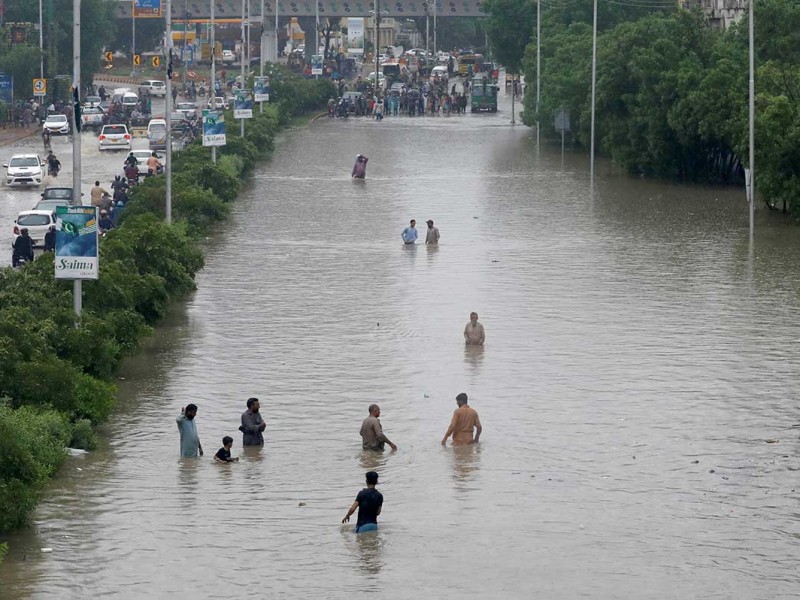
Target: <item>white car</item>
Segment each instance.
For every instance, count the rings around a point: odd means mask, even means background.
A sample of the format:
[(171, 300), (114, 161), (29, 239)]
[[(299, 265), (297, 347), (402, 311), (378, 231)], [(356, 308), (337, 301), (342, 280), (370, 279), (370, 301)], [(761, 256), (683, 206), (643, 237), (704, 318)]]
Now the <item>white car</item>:
[(50, 226), (55, 225), (55, 217), (52, 211), (46, 210), (30, 210), (20, 212), (17, 218), (14, 222), (13, 233), (14, 242), (20, 234), (21, 229), (27, 228), (30, 237), (32, 238), (34, 246), (43, 246), (44, 242), (44, 238)]
[[(140, 176), (147, 176), (148, 172), (147, 162), (152, 154), (152, 150), (133, 150), (132, 153), (137, 159), (137, 168)], [(163, 163), (163, 158), (159, 153), (158, 157)]]
[(446, 66), (439, 65), (432, 68), (431, 71), (430, 76), (433, 78), (437, 77), (442, 78), (447, 78), (448, 74), (448, 71)]
[(140, 89), (144, 88), (148, 91), (151, 96), (156, 96), (165, 97), (166, 93), (166, 86), (164, 81), (156, 80), (146, 80), (141, 84)]
[(98, 106), (94, 107), (88, 107), (84, 108), (81, 114), (81, 119), (83, 127), (88, 129), (91, 128), (100, 128), (103, 124), (105, 113), (101, 107)]
[(217, 96), (213, 98), (209, 98), (207, 105), (208, 109), (220, 110), (224, 110), (226, 107), (226, 102), (225, 97)]
[(47, 129), (51, 135), (66, 135), (70, 133), (70, 124), (65, 114), (51, 114), (46, 117), (43, 126), (43, 130)]
[(84, 108), (99, 107), (101, 102), (101, 98), (95, 95), (91, 95), (84, 98), (83, 103)]
[(185, 118), (189, 118), (196, 115), (197, 106), (192, 102), (177, 102), (174, 110), (183, 114)]
[(10, 186), (38, 186), (42, 183), (43, 177), (43, 168), (45, 163), (37, 154), (20, 154), (12, 156), (8, 163), (3, 164), (3, 167), (7, 169), (6, 178), (6, 184)]
[(103, 126), (98, 139), (99, 143), (99, 150), (114, 149), (127, 150), (131, 150), (131, 136), (125, 124), (109, 124)]
[(223, 62), (233, 62), (235, 59), (235, 55), (233, 51), (229, 50), (222, 50), (222, 53), (221, 58)]
[(147, 134), (149, 149), (154, 150), (161, 149), (166, 150), (167, 131), (166, 120), (161, 118), (155, 118), (150, 120), (147, 129)]

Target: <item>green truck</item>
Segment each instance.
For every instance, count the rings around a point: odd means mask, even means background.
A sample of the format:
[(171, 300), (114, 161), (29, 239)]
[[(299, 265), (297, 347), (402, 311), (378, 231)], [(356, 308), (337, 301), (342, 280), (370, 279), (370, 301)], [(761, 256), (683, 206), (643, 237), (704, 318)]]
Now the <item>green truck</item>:
[(471, 96), (471, 112), (478, 112), (482, 111), (493, 112), (497, 112), (497, 98), (498, 88), (494, 81), (484, 74), (481, 76), (473, 78), (470, 86)]

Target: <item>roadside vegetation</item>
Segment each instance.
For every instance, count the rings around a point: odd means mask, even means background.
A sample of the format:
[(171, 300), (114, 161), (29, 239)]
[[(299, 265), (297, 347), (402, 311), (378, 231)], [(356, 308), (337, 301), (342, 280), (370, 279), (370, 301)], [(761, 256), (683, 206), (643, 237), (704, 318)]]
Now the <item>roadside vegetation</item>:
[(258, 161), (270, 157), (276, 133), (294, 117), (323, 108), (335, 91), (328, 80), (304, 80), (276, 67), (271, 69), (274, 102), (247, 121), (245, 138), (238, 137), (238, 123), (227, 113), (227, 145), (218, 149), (218, 164), (212, 164), (210, 148), (203, 148), (199, 141), (174, 154), (173, 173), (173, 226), (163, 222), (165, 203), (165, 176), (150, 178), (135, 189), (121, 217), (121, 225), (100, 242), (100, 280), (84, 282), (83, 314), (80, 327), (75, 328), (71, 282), (54, 280), (53, 254), (46, 253), (18, 270), (0, 269), (0, 533), (25, 525), (43, 484), (57, 472), (67, 455), (67, 447), (92, 450), (97, 442), (95, 427), (111, 415), (116, 401), (113, 378), (124, 358), (136, 352), (143, 337), (150, 335), (171, 304), (195, 289), (194, 277), (204, 264), (198, 241), (213, 232), (227, 216), (229, 207)]
[[(596, 128), (598, 150), (634, 174), (688, 181), (743, 184), (748, 152), (748, 18), (727, 30), (714, 29), (700, 9), (689, 11), (675, 7), (660, 9), (600, 3), (598, 17), (597, 85)], [(500, 63), (520, 65), (526, 79), (523, 121), (532, 126), (540, 121), (542, 136), (561, 139), (554, 129), (554, 112), (559, 109), (569, 109), (572, 129), (569, 137), (576, 146), (588, 148), (590, 136), (592, 0), (583, 0), (563, 6), (542, 7), (541, 40), (541, 101), (537, 112), (535, 92), (536, 68), (536, 10), (525, 10), (527, 0), (486, 0), (485, 5), (492, 13), (486, 28)], [(800, 163), (797, 150), (800, 145), (800, 47), (795, 43), (800, 26), (800, 4), (787, 0), (755, 0), (756, 77), (756, 137), (757, 191), (771, 209), (790, 210), (800, 217)], [(522, 37), (525, 43), (521, 57), (518, 43), (502, 35), (502, 20), (510, 15), (526, 24)]]

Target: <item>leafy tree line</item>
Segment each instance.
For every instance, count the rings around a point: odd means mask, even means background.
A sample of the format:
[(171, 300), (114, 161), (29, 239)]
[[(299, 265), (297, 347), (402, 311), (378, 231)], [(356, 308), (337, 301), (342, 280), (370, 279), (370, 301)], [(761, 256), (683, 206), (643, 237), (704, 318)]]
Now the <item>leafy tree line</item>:
[[(598, 40), (596, 130), (598, 148), (632, 173), (685, 180), (742, 183), (748, 154), (748, 19), (725, 31), (711, 28), (702, 12), (674, 8), (657, 11), (600, 2), (598, 17)], [(800, 4), (793, 0), (755, 0), (756, 67), (756, 183), (759, 194), (770, 207), (789, 207), (800, 214), (800, 118), (797, 107), (800, 96)], [(523, 120), (528, 126), (540, 122), (543, 136), (555, 136), (553, 114), (562, 108), (570, 110), (573, 142), (588, 148), (590, 135), (592, 1), (585, 0), (564, 8), (542, 7), (541, 71), (541, 102), (537, 112), (535, 94), (525, 94)], [(486, 0), (487, 9), (497, 6), (489, 21), (502, 19), (516, 5), (534, 6), (527, 28), (522, 55), (511, 39), (503, 39), (488, 26), (491, 46), (510, 54), (509, 65), (517, 58), (531, 90), (536, 74), (535, 3), (530, 0)]]
[(226, 146), (218, 148), (218, 163), (212, 163), (209, 149), (195, 143), (174, 154), (173, 225), (164, 224), (165, 177), (152, 177), (136, 188), (122, 214), (119, 227), (109, 232), (100, 245), (100, 279), (84, 282), (84, 302), (80, 328), (74, 328), (71, 283), (54, 279), (53, 254), (46, 253), (18, 270), (0, 268), (0, 533), (25, 525), (43, 483), (57, 471), (66, 456), (66, 446), (92, 449), (96, 442), (94, 427), (109, 417), (115, 405), (115, 389), (112, 379), (124, 358), (137, 352), (140, 342), (164, 316), (169, 305), (195, 289), (194, 275), (203, 267), (203, 257), (197, 242), (205, 238), (228, 215), (228, 208), (257, 162), (271, 155), (275, 135), (294, 116), (321, 109), (335, 92), (330, 80), (305, 80), (275, 67), (271, 71), (275, 102), (247, 122), (245, 139), (238, 136), (238, 127), (229, 128)]

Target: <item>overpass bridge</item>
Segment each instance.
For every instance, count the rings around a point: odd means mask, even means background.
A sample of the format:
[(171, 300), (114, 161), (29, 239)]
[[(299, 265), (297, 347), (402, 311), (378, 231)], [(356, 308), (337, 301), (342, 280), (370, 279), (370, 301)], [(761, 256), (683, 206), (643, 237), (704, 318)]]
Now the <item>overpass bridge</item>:
[[(481, 9), (481, 0), (432, 0), (428, 2), (420, 0), (381, 0), (380, 5), (382, 16), (400, 19), (407, 17), (431, 16), (435, 13), (437, 17), (480, 17), (486, 15)], [(173, 20), (210, 18), (210, 1), (216, 1), (215, 18), (226, 19), (241, 17), (241, 0), (172, 0), (171, 12)], [(320, 17), (370, 17), (374, 9), (374, 3), (367, 0), (318, 0), (318, 8)], [(317, 9), (313, 0), (264, 0), (264, 18), (274, 18), (276, 14), (280, 17), (314, 17)], [(132, 2), (128, 0), (122, 0), (118, 2), (117, 14), (118, 18), (130, 18)], [(261, 0), (249, 0), (251, 20), (261, 21), (260, 9)], [(161, 0), (162, 7), (165, 0)]]

